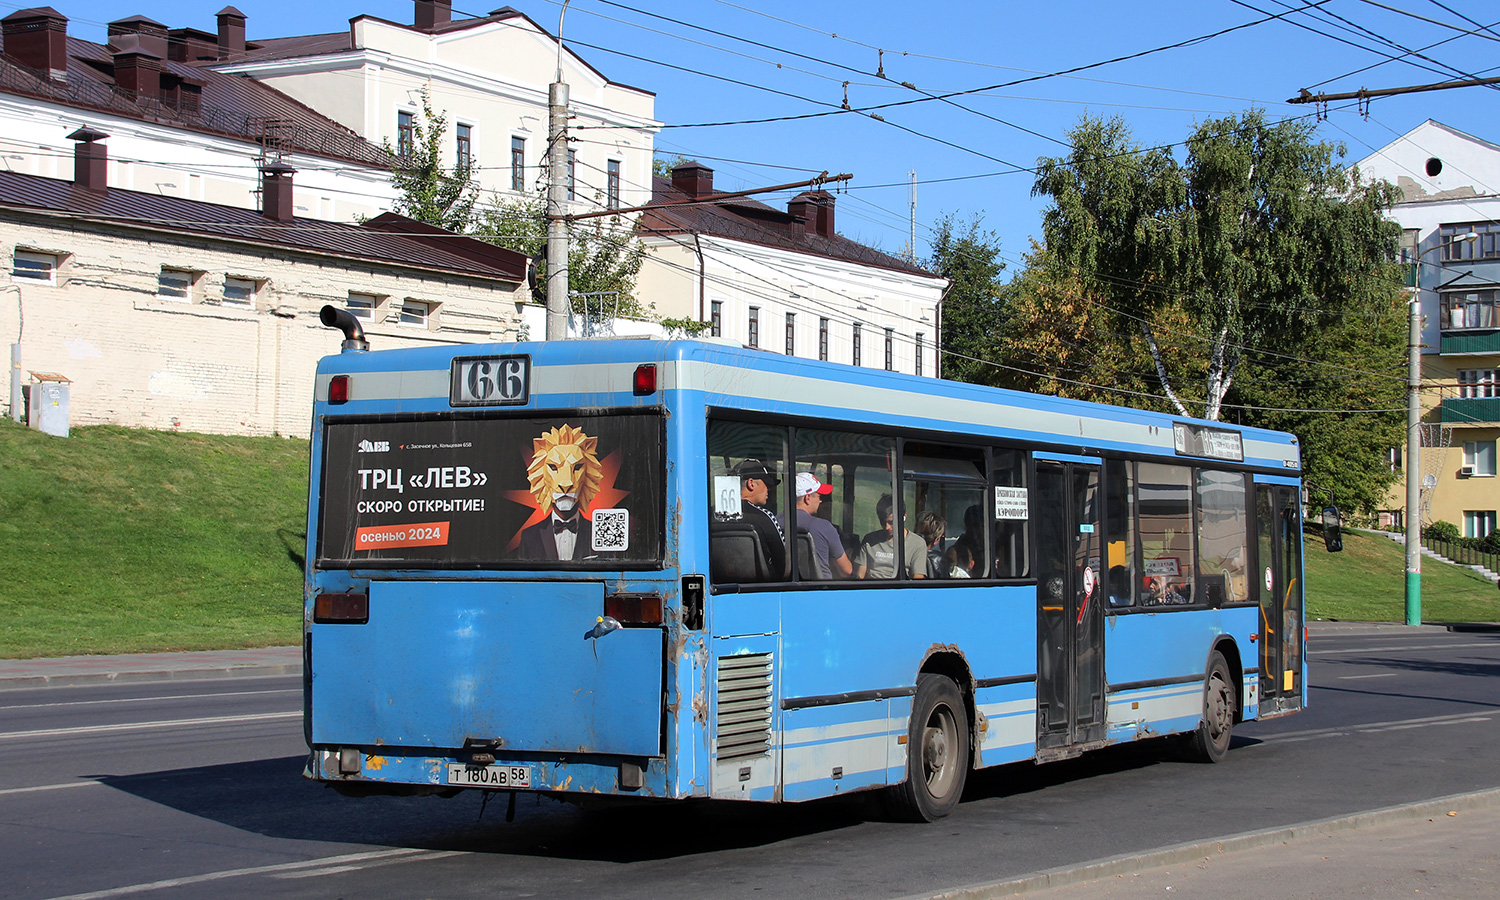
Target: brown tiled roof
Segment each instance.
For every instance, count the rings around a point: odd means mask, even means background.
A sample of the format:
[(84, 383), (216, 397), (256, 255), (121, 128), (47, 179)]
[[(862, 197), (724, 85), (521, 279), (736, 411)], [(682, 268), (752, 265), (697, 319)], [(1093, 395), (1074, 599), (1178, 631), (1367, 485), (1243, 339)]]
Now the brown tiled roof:
[(388, 213), (358, 226), (306, 218), (279, 223), (254, 210), (121, 189), (98, 192), (77, 187), (72, 181), (0, 171), (0, 209), (42, 212), (75, 220), (243, 242), (291, 250), (312, 252), (368, 263), (384, 263), (511, 282), (525, 281), (529, 259), (522, 254)]
[[(657, 235), (691, 234), (711, 235), (801, 253), (936, 278), (936, 274), (908, 261), (836, 234), (830, 237), (807, 233), (802, 220), (785, 211), (745, 197), (738, 197), (718, 202), (671, 206), (642, 212), (637, 227), (638, 236), (648, 239)], [(674, 187), (670, 178), (654, 175), (652, 203), (689, 204), (693, 198), (685, 192)]]
[(139, 99), (115, 87), (112, 55), (106, 46), (72, 37), (67, 37), (67, 81), (53, 81), (43, 74), (0, 56), (0, 93), (28, 96), (63, 105), (260, 143), (269, 137), (274, 147), (381, 167), (390, 165), (389, 153), (350, 130), (275, 89), (253, 80), (226, 74), (192, 64), (161, 60), (162, 71), (202, 87), (199, 110), (180, 109), (165, 103)]

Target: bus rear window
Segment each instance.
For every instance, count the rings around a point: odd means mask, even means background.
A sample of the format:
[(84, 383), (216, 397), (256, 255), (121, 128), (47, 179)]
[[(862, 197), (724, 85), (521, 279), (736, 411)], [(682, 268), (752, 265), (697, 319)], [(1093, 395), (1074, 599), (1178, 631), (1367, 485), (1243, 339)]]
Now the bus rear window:
[(661, 559), (663, 543), (663, 423), (658, 415), (596, 415), (417, 421), (337, 422), (328, 425), (324, 436), (318, 564), (324, 566), (455, 568), (511, 567), (542, 568), (635, 568)]

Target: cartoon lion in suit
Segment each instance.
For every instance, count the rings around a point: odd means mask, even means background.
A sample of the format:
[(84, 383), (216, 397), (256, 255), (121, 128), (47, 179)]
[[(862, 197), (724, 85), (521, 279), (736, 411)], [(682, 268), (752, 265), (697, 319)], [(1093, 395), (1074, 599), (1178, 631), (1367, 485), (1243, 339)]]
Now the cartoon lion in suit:
[(524, 530), (521, 537), (520, 551), (523, 558), (557, 560), (580, 559), (589, 554), (592, 538), (591, 522), (583, 514), (600, 490), (603, 472), (597, 453), (597, 439), (587, 435), (579, 428), (565, 424), (545, 432), (533, 441), (533, 455), (527, 469), (529, 488), (540, 510), (549, 513), (546, 519)]

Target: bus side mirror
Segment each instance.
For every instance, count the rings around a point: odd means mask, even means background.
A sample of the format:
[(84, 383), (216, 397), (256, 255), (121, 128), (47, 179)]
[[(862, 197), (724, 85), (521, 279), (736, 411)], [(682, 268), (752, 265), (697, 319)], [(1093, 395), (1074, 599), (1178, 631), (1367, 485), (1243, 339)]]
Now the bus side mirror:
[(1328, 553), (1340, 552), (1342, 548), (1342, 537), (1341, 533), (1342, 523), (1341, 515), (1337, 507), (1328, 506), (1323, 508), (1322, 513), (1323, 536)]

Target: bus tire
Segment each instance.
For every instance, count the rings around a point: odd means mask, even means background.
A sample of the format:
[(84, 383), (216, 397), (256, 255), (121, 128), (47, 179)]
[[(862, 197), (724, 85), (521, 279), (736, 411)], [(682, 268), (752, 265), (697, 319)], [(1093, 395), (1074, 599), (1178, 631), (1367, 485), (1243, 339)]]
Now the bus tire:
[(1197, 729), (1188, 735), (1184, 747), (1186, 759), (1194, 762), (1209, 763), (1221, 762), (1227, 755), (1237, 706), (1237, 695), (1227, 663), (1221, 653), (1215, 651), (1210, 654), (1204, 688), (1202, 718)]
[(888, 788), (886, 794), (889, 810), (896, 819), (914, 822), (930, 822), (951, 814), (961, 798), (970, 762), (970, 732), (964, 700), (956, 684), (949, 678), (934, 674), (921, 674), (918, 679), (908, 731), (906, 775), (904, 782)]

